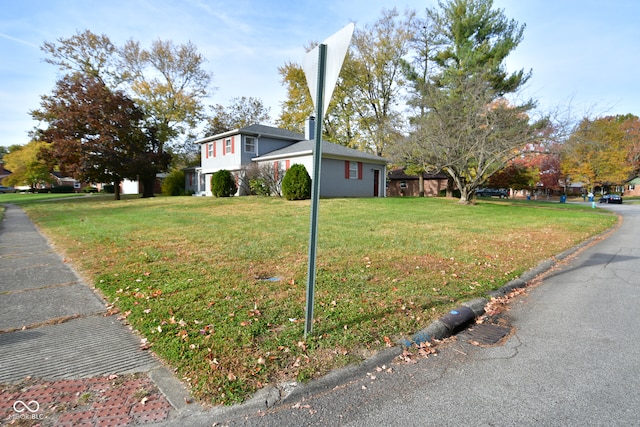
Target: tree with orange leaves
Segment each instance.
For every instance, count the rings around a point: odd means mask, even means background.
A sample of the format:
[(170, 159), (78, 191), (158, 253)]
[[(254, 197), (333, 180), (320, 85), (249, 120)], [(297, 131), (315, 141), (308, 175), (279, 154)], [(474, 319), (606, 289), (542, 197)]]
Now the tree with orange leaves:
[(628, 114), (598, 118), (593, 120), (585, 118), (580, 123), (567, 141), (563, 144), (561, 166), (564, 174), (571, 176), (573, 180), (582, 180), (592, 189), (596, 186), (614, 185), (623, 183), (638, 171), (640, 146), (640, 125), (638, 117)]

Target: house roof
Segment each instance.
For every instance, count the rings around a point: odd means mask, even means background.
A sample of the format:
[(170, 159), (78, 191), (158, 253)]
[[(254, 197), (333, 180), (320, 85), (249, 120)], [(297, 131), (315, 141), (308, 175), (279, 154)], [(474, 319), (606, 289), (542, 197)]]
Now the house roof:
[(8, 176), (12, 174), (12, 172), (4, 168), (4, 163), (2, 162), (0, 162), (0, 178), (3, 178)]
[[(322, 140), (322, 152), (323, 156), (331, 157), (348, 158), (358, 159), (376, 163), (387, 163), (388, 160), (382, 157), (344, 146)], [(312, 154), (315, 147), (315, 140), (303, 140), (281, 149), (270, 152), (264, 155), (251, 159), (255, 161), (260, 161), (294, 156), (307, 155)]]
[(216, 140), (230, 136), (239, 134), (255, 136), (265, 136), (274, 138), (294, 141), (298, 141), (304, 138), (303, 134), (284, 129), (258, 124), (252, 124), (252, 125), (207, 137), (196, 141), (196, 143), (201, 144)]
[(640, 177), (636, 177), (632, 179), (626, 182), (629, 184), (638, 185), (640, 184)]

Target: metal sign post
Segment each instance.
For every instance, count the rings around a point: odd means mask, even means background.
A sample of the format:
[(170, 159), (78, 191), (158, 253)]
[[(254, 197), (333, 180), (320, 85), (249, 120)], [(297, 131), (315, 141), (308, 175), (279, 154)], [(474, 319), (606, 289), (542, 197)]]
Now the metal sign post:
[[(307, 281), (306, 304), (305, 331), (304, 336), (305, 340), (312, 330), (316, 271), (316, 260), (318, 225), (318, 212), (320, 189), (320, 174), (322, 154), (322, 126), (324, 112), (328, 106), (333, 91), (354, 30), (354, 24), (349, 24), (329, 38), (306, 55), (303, 62), (303, 67), (307, 81), (316, 109), (315, 134), (315, 147), (313, 155), (313, 169), (311, 202), (308, 270)], [(317, 60), (315, 53), (318, 49)]]
[(314, 296), (316, 265), (317, 236), (318, 230), (318, 216), (320, 181), (320, 173), (322, 152), (322, 148), (323, 96), (326, 59), (326, 44), (319, 45), (318, 66), (317, 105), (316, 110), (315, 133), (315, 147), (313, 155), (313, 168), (310, 221), (310, 231), (308, 264), (307, 287), (306, 297), (305, 340), (312, 329), (314, 301)]

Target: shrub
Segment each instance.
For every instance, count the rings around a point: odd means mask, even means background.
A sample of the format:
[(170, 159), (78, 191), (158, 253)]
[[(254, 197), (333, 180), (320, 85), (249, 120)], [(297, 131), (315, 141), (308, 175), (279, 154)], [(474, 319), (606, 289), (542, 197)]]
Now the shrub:
[(185, 195), (185, 173), (181, 170), (175, 169), (171, 171), (163, 181), (161, 186), (162, 194), (166, 196), (181, 196)]
[(244, 179), (242, 181), (243, 188), (240, 190), (242, 194), (249, 194), (267, 196), (281, 196), (281, 183), (284, 172), (280, 170), (276, 171), (274, 165), (270, 163), (266, 164), (253, 164), (243, 169), (243, 175)]
[(254, 178), (249, 181), (250, 190), (252, 194), (264, 196), (270, 196), (271, 192), (268, 185), (266, 184), (264, 179), (260, 178)]
[(62, 185), (60, 186), (53, 187), (48, 191), (51, 193), (74, 193), (75, 189), (72, 185)]
[(223, 170), (213, 173), (211, 180), (211, 188), (212, 194), (216, 197), (229, 197), (237, 192), (237, 188), (235, 179), (231, 173), (227, 170)]
[(311, 194), (311, 179), (304, 165), (300, 164), (294, 164), (286, 173), (282, 181), (282, 192), (284, 197), (288, 200), (301, 200), (310, 198)]

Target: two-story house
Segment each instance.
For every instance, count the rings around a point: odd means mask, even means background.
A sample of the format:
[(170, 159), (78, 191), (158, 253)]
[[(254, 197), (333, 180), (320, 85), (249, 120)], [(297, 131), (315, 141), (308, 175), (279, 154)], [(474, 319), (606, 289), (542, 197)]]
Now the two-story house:
[[(313, 151), (315, 147), (313, 118), (306, 123), (306, 135), (278, 128), (256, 124), (209, 137), (197, 141), (201, 146), (201, 166), (185, 170), (186, 176), (186, 189), (198, 195), (211, 195), (211, 175), (221, 169), (227, 169), (235, 175), (239, 189), (237, 195), (245, 195), (243, 181), (246, 169), (252, 165), (270, 166), (276, 180), (281, 179), (292, 164), (303, 164), (313, 178)], [(339, 145), (323, 141), (322, 148), (320, 197), (385, 197), (386, 169), (387, 160), (382, 157)]]

